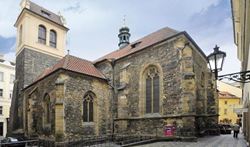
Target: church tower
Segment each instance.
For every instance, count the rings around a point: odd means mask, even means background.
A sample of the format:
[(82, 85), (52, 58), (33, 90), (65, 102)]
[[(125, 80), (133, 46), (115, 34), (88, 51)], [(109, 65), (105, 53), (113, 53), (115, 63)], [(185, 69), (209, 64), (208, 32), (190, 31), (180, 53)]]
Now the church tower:
[(18, 129), (22, 129), (22, 108), (23, 102), (22, 89), (32, 83), (42, 72), (45, 69), (52, 66), (65, 55), (66, 41), (66, 34), (69, 29), (65, 25), (65, 20), (60, 14), (56, 14), (28, 0), (22, 0), (20, 4), (21, 11), (14, 25), (17, 29), (16, 54), (16, 77), (13, 96), (12, 105), (11, 107), (10, 130), (11, 131)]

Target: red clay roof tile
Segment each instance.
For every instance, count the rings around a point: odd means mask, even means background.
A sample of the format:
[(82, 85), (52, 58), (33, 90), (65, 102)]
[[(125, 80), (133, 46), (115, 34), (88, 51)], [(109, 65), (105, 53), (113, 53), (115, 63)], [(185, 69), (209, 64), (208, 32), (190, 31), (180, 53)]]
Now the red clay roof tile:
[(42, 74), (38, 76), (38, 77), (33, 83), (42, 79), (55, 71), (59, 69), (63, 69), (71, 71), (88, 75), (99, 78), (104, 79), (105, 79), (105, 76), (97, 69), (96, 68), (91, 61), (89, 61), (70, 55), (66, 55), (66, 56), (62, 58), (62, 59), (58, 61), (58, 63), (51, 67), (44, 70)]

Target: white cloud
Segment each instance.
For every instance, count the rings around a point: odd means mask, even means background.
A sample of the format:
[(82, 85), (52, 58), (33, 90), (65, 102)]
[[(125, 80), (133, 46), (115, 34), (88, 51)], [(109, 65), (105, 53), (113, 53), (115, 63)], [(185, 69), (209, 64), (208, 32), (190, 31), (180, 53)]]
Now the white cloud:
[(4, 37), (11, 37), (15, 35), (16, 33), (14, 26), (14, 24), (18, 15), (19, 10), (20, 10), (18, 1), (14, 0), (1, 0), (0, 3), (1, 8), (0, 11), (0, 35)]

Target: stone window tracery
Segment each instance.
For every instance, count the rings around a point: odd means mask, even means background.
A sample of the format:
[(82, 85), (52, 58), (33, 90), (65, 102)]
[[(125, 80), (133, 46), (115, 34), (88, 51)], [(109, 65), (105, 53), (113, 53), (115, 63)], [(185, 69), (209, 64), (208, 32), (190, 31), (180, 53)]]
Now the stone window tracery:
[(148, 68), (145, 73), (145, 78), (146, 83), (145, 87), (146, 101), (145, 100), (146, 113), (159, 113), (159, 109), (160, 95), (160, 83), (159, 72), (157, 68), (153, 66), (152, 66)]
[(93, 119), (94, 109), (94, 94), (92, 92), (88, 92), (87, 95), (86, 93), (83, 99), (83, 122), (93, 122), (94, 118)]

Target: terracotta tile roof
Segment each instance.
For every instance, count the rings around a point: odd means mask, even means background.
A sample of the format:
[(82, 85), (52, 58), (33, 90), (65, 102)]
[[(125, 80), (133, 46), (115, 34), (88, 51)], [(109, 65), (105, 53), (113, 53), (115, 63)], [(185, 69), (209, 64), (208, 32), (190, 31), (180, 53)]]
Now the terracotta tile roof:
[(219, 98), (238, 98), (238, 97), (228, 92), (224, 91), (219, 91)]
[(168, 27), (165, 27), (140, 39), (132, 43), (131, 43), (125, 47), (121, 49), (119, 49), (104, 56), (100, 58), (93, 62), (95, 62), (96, 63), (106, 59), (112, 59), (110, 58), (118, 59), (134, 53), (141, 50), (146, 48), (147, 47), (156, 43), (162, 41), (179, 33), (181, 33), (177, 31)]
[(40, 80), (49, 75), (55, 71), (59, 69), (63, 69), (79, 73), (92, 76), (95, 77), (103, 79), (105, 79), (105, 76), (95, 67), (91, 61), (89, 61), (70, 55), (66, 55), (65, 57), (58, 61), (58, 63), (51, 67), (44, 70), (42, 74), (38, 76), (34, 82), (32, 83), (34, 83)]

